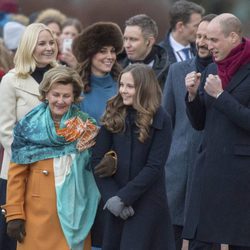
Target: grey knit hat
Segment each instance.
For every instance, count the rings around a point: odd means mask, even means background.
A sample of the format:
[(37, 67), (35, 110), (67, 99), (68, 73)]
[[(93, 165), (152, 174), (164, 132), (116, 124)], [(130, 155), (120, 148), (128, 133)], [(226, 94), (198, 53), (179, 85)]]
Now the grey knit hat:
[(6, 47), (10, 50), (16, 50), (18, 46), (20, 39), (26, 27), (26, 26), (14, 21), (10, 21), (6, 23), (3, 28), (3, 40)]

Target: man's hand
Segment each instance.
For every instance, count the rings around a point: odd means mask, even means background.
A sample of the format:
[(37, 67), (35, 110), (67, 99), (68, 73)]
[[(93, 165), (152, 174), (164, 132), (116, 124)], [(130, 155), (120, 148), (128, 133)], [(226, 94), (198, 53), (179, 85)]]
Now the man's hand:
[(21, 219), (16, 219), (9, 221), (7, 224), (7, 233), (9, 237), (14, 239), (21, 243), (23, 240), (26, 234), (25, 229), (25, 221)]
[(125, 206), (123, 202), (121, 201), (120, 197), (116, 196), (115, 196), (111, 197), (111, 198), (107, 200), (106, 204), (105, 204), (103, 209), (106, 209), (107, 208), (112, 214), (116, 216), (116, 217), (120, 215), (121, 212)]
[(198, 73), (194, 71), (189, 73), (188, 73), (185, 78), (185, 82), (186, 88), (189, 94), (188, 93), (188, 97), (189, 101), (193, 101), (195, 98), (197, 94), (198, 88), (200, 84), (201, 73)]
[(204, 88), (207, 94), (215, 98), (219, 98), (218, 97), (223, 91), (221, 80), (218, 75), (214, 75), (210, 74), (209, 75), (206, 80), (206, 82)]

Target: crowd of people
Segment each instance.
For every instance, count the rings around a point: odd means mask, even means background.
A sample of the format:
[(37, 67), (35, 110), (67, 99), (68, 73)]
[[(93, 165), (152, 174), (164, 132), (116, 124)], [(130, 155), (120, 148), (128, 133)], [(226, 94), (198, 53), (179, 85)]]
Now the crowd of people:
[(206, 14), (202, 6), (190, 1), (178, 0), (170, 7), (170, 27), (163, 41), (157, 43), (158, 33), (157, 23), (147, 14), (138, 14), (124, 21), (124, 31), (115, 22), (101, 21), (84, 27), (78, 19), (67, 16), (55, 9), (47, 9), (30, 16), (29, 20), (21, 15), (14, 15), (3, 25), (0, 43), (0, 206), (0, 249), (9, 250), (182, 250), (184, 238), (189, 241), (188, 250), (220, 250), (222, 244), (227, 244), (230, 250), (250, 250), (250, 215), (248, 210), (250, 203), (250, 94), (250, 41), (243, 34), (241, 21), (232, 13)]

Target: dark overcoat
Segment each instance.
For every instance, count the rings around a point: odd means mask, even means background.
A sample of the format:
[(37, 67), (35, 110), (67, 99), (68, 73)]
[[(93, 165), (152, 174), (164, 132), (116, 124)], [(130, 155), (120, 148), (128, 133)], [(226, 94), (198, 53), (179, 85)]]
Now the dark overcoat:
[(235, 74), (222, 94), (216, 99), (208, 95), (203, 90), (196, 98), (193, 102), (187, 103), (188, 114), (193, 126), (197, 129), (204, 129), (204, 139), (200, 148), (200, 156), (197, 163), (187, 216), (183, 234), (187, 239), (195, 238), (201, 241), (224, 243), (232, 245), (246, 246), (250, 247), (250, 156), (250, 63), (239, 69)]
[(108, 212), (105, 218), (105, 229), (102, 247), (103, 250), (168, 250), (175, 249), (174, 242), (165, 189), (165, 185), (164, 164), (168, 155), (170, 146), (172, 133), (171, 124), (169, 117), (161, 107), (155, 115), (149, 134), (151, 136), (142, 144), (138, 139), (138, 130), (135, 124), (135, 115), (134, 110), (129, 109), (125, 123), (126, 127), (125, 131), (121, 133), (112, 133), (102, 126), (98, 135), (96, 144), (93, 150), (93, 168), (101, 160), (105, 153), (112, 148), (117, 153), (118, 161), (118, 165), (117, 172), (112, 177), (102, 178), (96, 178), (97, 184), (101, 193), (104, 203), (111, 197), (116, 195), (120, 197), (126, 206), (132, 206), (135, 211), (134, 216), (130, 217), (125, 221)]
[(170, 116), (173, 126), (173, 131), (172, 142), (168, 158), (165, 166), (166, 180), (167, 194), (172, 223), (176, 225), (184, 226), (185, 204), (189, 193), (195, 159), (197, 156), (197, 150), (202, 138), (202, 132), (194, 129), (191, 125), (186, 113), (185, 96), (186, 92), (185, 81), (185, 76), (192, 71), (197, 71), (196, 64), (196, 57), (192, 58), (192, 59), (177, 63), (172, 64), (170, 67), (163, 93), (163, 106)]

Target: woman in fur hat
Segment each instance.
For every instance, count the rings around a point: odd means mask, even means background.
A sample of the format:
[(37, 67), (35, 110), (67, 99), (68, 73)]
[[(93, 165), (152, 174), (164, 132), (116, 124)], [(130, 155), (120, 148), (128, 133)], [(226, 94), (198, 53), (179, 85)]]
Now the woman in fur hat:
[(123, 35), (118, 25), (111, 22), (98, 22), (89, 26), (85, 29), (82, 32), (73, 42), (73, 52), (77, 59), (79, 64), (78, 69), (84, 84), (84, 101), (81, 102), (81, 107), (82, 111), (87, 112), (98, 121), (104, 112), (107, 100), (109, 99), (117, 93), (117, 83), (116, 83), (120, 70), (120, 68), (116, 60), (117, 54), (121, 52), (123, 48)]
[[(121, 70), (121, 69), (116, 59), (118, 54), (123, 50), (123, 36), (121, 30), (117, 24), (110, 22), (97, 22), (85, 28), (82, 32), (74, 41), (72, 47), (73, 52), (79, 63), (78, 70), (82, 78), (84, 86), (84, 99), (80, 105), (82, 111), (86, 112), (91, 116), (95, 118), (98, 123), (105, 110), (107, 101), (116, 94), (118, 90), (117, 83), (118, 76)], [(92, 246), (101, 247), (104, 222), (103, 220), (104, 216), (103, 205), (101, 201), (92, 231), (91, 238), (92, 236)]]

